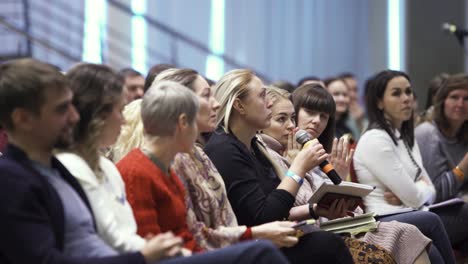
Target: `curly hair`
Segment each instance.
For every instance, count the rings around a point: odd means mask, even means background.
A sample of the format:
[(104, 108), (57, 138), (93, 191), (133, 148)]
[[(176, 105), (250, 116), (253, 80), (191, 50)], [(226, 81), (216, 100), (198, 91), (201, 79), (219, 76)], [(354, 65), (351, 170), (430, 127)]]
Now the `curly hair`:
[(117, 73), (108, 66), (88, 63), (84, 63), (76, 66), (67, 72), (66, 76), (69, 81), (69, 84), (74, 94), (73, 103), (80, 115), (80, 120), (74, 130), (74, 143), (71, 145), (70, 150), (80, 155), (88, 164), (100, 180), (101, 169), (99, 168), (100, 144), (100, 139), (107, 118), (112, 111), (115, 104), (121, 98), (123, 89), (123, 80)]

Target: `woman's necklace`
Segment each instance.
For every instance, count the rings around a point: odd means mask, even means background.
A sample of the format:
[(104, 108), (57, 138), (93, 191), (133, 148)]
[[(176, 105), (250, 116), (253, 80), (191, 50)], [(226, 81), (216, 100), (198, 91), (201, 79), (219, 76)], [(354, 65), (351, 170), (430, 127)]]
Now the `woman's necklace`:
[(407, 151), (412, 162), (417, 169), (416, 175), (415, 176), (414, 181), (417, 181), (422, 171), (421, 167), (418, 164), (415, 160), (412, 154), (412, 152), (409, 147), (409, 146), (405, 140), (403, 140), (404, 144), (405, 147)]

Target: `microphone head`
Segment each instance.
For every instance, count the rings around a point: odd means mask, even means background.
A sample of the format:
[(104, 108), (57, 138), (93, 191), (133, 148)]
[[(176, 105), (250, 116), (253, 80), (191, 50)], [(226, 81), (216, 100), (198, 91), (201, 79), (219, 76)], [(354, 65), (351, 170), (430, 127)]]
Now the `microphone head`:
[(302, 145), (303, 145), (307, 142), (311, 140), (312, 140), (312, 138), (308, 132), (304, 130), (301, 129), (296, 132), (295, 137), (296, 142)]
[(453, 33), (455, 33), (457, 29), (456, 25), (449, 23), (448, 24), (447, 22), (442, 24), (442, 30), (446, 32)]

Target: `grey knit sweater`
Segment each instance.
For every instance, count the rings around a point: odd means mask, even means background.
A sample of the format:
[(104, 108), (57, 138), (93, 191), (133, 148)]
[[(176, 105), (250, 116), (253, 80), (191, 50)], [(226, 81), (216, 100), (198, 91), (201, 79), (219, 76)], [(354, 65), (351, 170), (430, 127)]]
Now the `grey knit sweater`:
[(439, 130), (435, 123), (431, 122), (424, 122), (416, 128), (415, 133), (416, 140), (420, 148), (423, 164), (431, 179), (436, 189), (436, 202), (440, 202), (455, 197), (462, 191), (468, 191), (468, 177), (465, 177), (465, 182), (463, 183), (458, 182), (452, 170), (463, 158), (468, 149), (468, 142), (461, 142), (455, 139), (446, 138)]

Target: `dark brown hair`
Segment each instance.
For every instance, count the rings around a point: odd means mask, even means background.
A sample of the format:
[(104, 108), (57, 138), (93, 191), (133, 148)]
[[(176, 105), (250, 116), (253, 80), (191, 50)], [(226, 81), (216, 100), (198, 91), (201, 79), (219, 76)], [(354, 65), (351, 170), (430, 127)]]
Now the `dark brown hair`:
[(434, 104), (435, 100), (435, 96), (440, 88), (444, 85), (445, 85), (450, 75), (445, 73), (441, 73), (432, 79), (429, 84), (428, 88), (428, 92), (426, 100), (425, 110), (426, 110)]
[[(401, 76), (405, 78), (411, 83), (409, 76), (405, 72), (390, 70), (384, 70), (371, 77), (366, 83), (365, 92), (366, 104), (369, 121), (369, 125), (368, 129), (379, 128), (386, 131), (392, 139), (395, 145), (397, 145), (397, 140), (390, 125), (384, 116), (384, 112), (378, 108), (378, 102), (382, 100), (388, 84), (394, 78)], [(409, 120), (403, 122), (400, 133), (403, 140), (412, 148), (414, 144), (414, 119), (410, 118)]]
[(298, 87), (300, 87), (301, 86), (308, 81), (321, 81), (321, 79), (319, 77), (315, 76), (307, 76), (302, 78), (298, 81), (297, 86)]
[(153, 82), (156, 77), (162, 72), (168, 69), (175, 68), (176, 68), (174, 65), (170, 64), (157, 64), (153, 66), (152, 66), (148, 72), (148, 73), (145, 79), (144, 91), (146, 92), (149, 88)]
[[(441, 86), (435, 96), (434, 104), (433, 119), (437, 125), (441, 128), (445, 129), (450, 127), (449, 121), (445, 115), (445, 108), (444, 103), (449, 94), (454, 90), (463, 89), (468, 90), (468, 75), (464, 73), (461, 73), (450, 76), (446, 81), (445, 84)], [(457, 138), (461, 141), (465, 142), (468, 141), (468, 121), (465, 121), (460, 129), (457, 133)]]
[(122, 68), (118, 73), (118, 75), (122, 77), (124, 80), (127, 77), (132, 77), (143, 76), (140, 72), (135, 70), (136, 69), (130, 68)]
[(39, 115), (41, 107), (46, 100), (45, 95), (47, 90), (53, 89), (58, 92), (67, 88), (67, 82), (65, 76), (61, 73), (57, 67), (50, 64), (44, 63), (34, 59), (18, 59), (0, 65), (0, 123), (6, 130), (14, 129), (11, 117), (12, 112), (17, 108), (23, 108)]
[(323, 145), (328, 154), (331, 152), (334, 138), (336, 106), (332, 96), (326, 90), (326, 89), (319, 84), (306, 84), (301, 86), (294, 91), (292, 95), (292, 99), (294, 107), (296, 114), (296, 124), (298, 124), (298, 120), (297, 120), (300, 109), (303, 108), (311, 111), (322, 112), (329, 114), (329, 119), (326, 127), (318, 138), (319, 142)]

